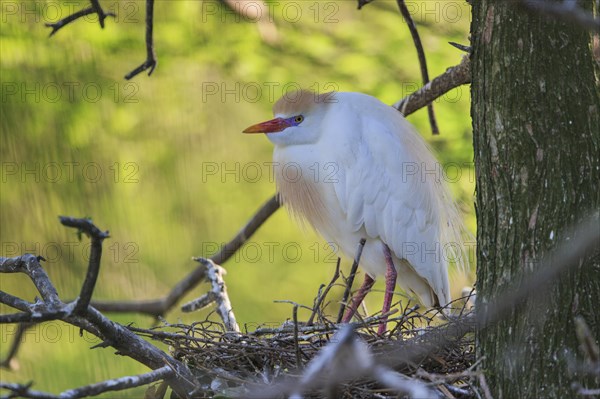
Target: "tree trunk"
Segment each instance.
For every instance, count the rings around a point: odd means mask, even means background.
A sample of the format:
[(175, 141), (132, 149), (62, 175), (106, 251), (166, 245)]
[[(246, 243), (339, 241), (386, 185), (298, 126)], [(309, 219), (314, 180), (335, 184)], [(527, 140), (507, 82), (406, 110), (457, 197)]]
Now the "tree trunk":
[[(477, 283), (479, 311), (526, 275), (543, 266), (541, 259), (561, 242), (578, 237), (565, 237), (564, 230), (584, 219), (586, 214), (600, 207), (600, 100), (596, 84), (589, 32), (576, 26), (527, 12), (511, 1), (478, 0), (473, 2), (472, 33), (472, 110), (477, 192), (478, 264)], [(573, 381), (598, 387), (598, 380), (579, 374), (568, 365), (581, 360), (573, 318), (581, 315), (590, 327), (597, 343), (600, 333), (600, 259), (596, 256), (582, 260), (580, 267), (569, 271), (559, 282), (540, 288), (541, 294), (517, 306), (509, 317), (477, 332), (478, 356), (484, 356), (483, 370), (493, 398), (575, 398)]]

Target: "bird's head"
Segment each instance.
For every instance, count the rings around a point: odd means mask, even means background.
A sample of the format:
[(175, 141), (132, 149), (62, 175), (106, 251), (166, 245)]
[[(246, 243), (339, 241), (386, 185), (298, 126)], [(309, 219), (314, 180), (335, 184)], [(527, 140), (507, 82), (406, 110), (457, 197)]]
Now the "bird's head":
[(289, 145), (314, 143), (320, 138), (322, 131), (322, 122), (325, 117), (329, 104), (336, 101), (334, 92), (319, 94), (304, 90), (300, 90), (286, 94), (274, 104), (273, 109), (274, 119), (253, 125), (245, 129), (243, 133), (265, 133), (269, 139), (276, 145), (286, 146)]

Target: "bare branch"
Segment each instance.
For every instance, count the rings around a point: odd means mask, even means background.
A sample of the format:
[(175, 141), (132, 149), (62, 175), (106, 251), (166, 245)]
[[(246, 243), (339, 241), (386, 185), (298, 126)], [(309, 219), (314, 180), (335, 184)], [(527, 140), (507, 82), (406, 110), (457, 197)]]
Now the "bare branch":
[(403, 115), (407, 116), (443, 95), (452, 89), (471, 82), (471, 74), (469, 57), (465, 55), (459, 65), (449, 68), (441, 75), (435, 78), (420, 89), (394, 104), (393, 107), (399, 110)]
[(0, 290), (0, 303), (5, 304), (14, 308), (25, 312), (29, 312), (31, 308), (32, 304), (22, 299), (9, 294), (5, 292)]
[(92, 7), (94, 11), (98, 16), (99, 20), (99, 23), (102, 29), (105, 27), (104, 21), (107, 16), (107, 15), (103, 10), (100, 5), (99, 0), (90, 0)]
[(215, 302), (218, 296), (214, 291), (209, 291), (200, 297), (185, 304), (181, 308), (182, 311), (187, 313), (203, 309), (208, 306)]
[[(200, 265), (186, 277), (176, 284), (169, 294), (166, 297), (154, 300), (138, 301), (130, 301), (108, 302), (95, 301), (91, 304), (99, 310), (109, 312), (133, 312), (151, 315), (156, 317), (164, 315), (186, 294), (197, 285), (205, 279), (205, 267)], [(244, 245), (244, 244), (273, 213), (279, 209), (280, 203), (277, 194), (268, 200), (253, 216), (249, 221), (238, 233), (233, 239), (221, 248), (220, 252), (212, 256), (211, 259), (214, 263), (219, 265), (224, 263), (234, 255), (236, 251)]]
[(595, 17), (577, 5), (577, 1), (569, 0), (564, 0), (561, 2), (556, 2), (544, 0), (519, 0), (520, 5), (530, 11), (545, 15), (557, 19), (579, 26), (585, 29), (600, 32), (600, 18)]
[(59, 395), (61, 399), (75, 399), (98, 395), (106, 392), (119, 391), (149, 384), (161, 380), (165, 379), (173, 375), (174, 370), (168, 365), (162, 367), (141, 375), (121, 377), (65, 391)]
[(32, 313), (22, 313), (4, 314), (0, 315), (0, 324), (26, 323), (31, 322), (40, 322), (59, 319), (64, 316), (65, 316), (65, 312), (55, 312), (41, 313), (36, 312)]
[[(92, 329), (76, 316), (68, 316), (70, 312), (39, 314), (39, 315), (20, 313), (26, 317), (14, 317), (18, 315), (0, 315), (0, 323), (10, 323), (34, 320), (39, 321), (59, 319), (82, 328), (105, 340), (104, 346), (111, 346), (118, 350), (119, 354), (128, 356), (153, 369), (161, 368), (166, 365), (172, 372), (172, 376), (167, 380), (173, 389), (182, 397), (187, 398), (195, 388), (194, 378), (186, 365), (178, 361), (133, 333), (121, 325), (113, 322), (106, 318), (94, 308), (89, 307), (85, 316), (85, 320), (92, 324)], [(38, 397), (36, 393), (25, 397)]]
[(299, 368), (302, 366), (301, 357), (301, 350), (299, 344), (299, 340), (298, 317), (298, 305), (293, 306), (293, 331), (294, 347), (296, 363), (296, 367)]
[(240, 332), (227, 292), (227, 288), (222, 276), (227, 272), (220, 266), (215, 264), (212, 260), (203, 258), (193, 258), (206, 268), (205, 275), (211, 285), (211, 290), (206, 294), (201, 297), (182, 306), (182, 312), (189, 312), (197, 310), (209, 305), (212, 301), (217, 303), (217, 312), (223, 321), (227, 331)]
[(51, 282), (46, 272), (41, 266), (39, 262), (43, 258), (30, 254), (25, 254), (20, 257), (6, 258), (0, 257), (0, 273), (14, 273), (19, 272), (28, 275), (38, 290), (47, 305), (58, 305), (60, 302), (57, 291)]
[(278, 195), (274, 195), (264, 204), (230, 242), (223, 246), (220, 252), (211, 257), (214, 263), (222, 265), (241, 248), (244, 244), (273, 213), (281, 207)]
[[(0, 273), (10, 273), (21, 272), (27, 274), (33, 281), (44, 300), (29, 305), (26, 301), (19, 301), (7, 293), (0, 296), (2, 300), (19, 308), (26, 308), (24, 313), (0, 315), (0, 323), (8, 323), (53, 320), (60, 320), (85, 329), (103, 340), (102, 346), (113, 346), (120, 354), (128, 356), (153, 369), (157, 369), (168, 366), (173, 372), (167, 381), (178, 395), (183, 398), (188, 398), (196, 386), (194, 377), (186, 365), (175, 359), (119, 324), (112, 322), (91, 306), (85, 305), (81, 313), (74, 312), (80, 301), (64, 304), (58, 297), (57, 292), (46, 273), (41, 266), (37, 257), (29, 254), (14, 258), (0, 258)], [(95, 227), (90, 221), (85, 219), (61, 218), (61, 222), (65, 225), (80, 228), (101, 246), (102, 241), (107, 235)], [(89, 269), (97, 275), (97, 265), (91, 263), (99, 263), (100, 247), (91, 251), (96, 253), (91, 256)], [(45, 397), (46, 394), (29, 391), (28, 387), (15, 385), (18, 389), (25, 389), (30, 397)], [(87, 278), (83, 285), (88, 287), (90, 296), (94, 286)], [(82, 287), (83, 296), (87, 295)]]
[(30, 390), (31, 384), (26, 385), (9, 383), (0, 383), (0, 388), (8, 390), (24, 398), (43, 399), (76, 399), (99, 395), (106, 392), (119, 391), (149, 384), (172, 376), (174, 372), (170, 366), (165, 366), (144, 374), (133, 376), (129, 376), (113, 379), (65, 391), (56, 396), (45, 392)]
[(84, 16), (91, 14), (95, 12), (95, 11), (91, 6), (84, 9), (78, 11), (62, 19), (55, 23), (46, 23), (45, 26), (52, 28), (52, 30), (49, 35), (51, 37), (63, 27), (76, 20)]
[(33, 324), (31, 323), (20, 323), (15, 334), (13, 341), (7, 355), (0, 363), (0, 367), (7, 369), (12, 370), (18, 369), (18, 363), (16, 360), (16, 356), (19, 348), (21, 344), (23, 335)]
[(90, 219), (82, 219), (60, 216), (60, 221), (64, 226), (76, 228), (87, 235), (91, 238), (91, 246), (88, 267), (85, 279), (81, 289), (78, 301), (74, 310), (75, 314), (83, 314), (87, 308), (90, 302), (100, 270), (100, 263), (102, 252), (102, 244), (104, 239), (109, 237), (108, 232), (103, 232), (93, 224)]
[(472, 48), (471, 46), (467, 46), (462, 44), (451, 41), (449, 41), (448, 44), (468, 54), (470, 54), (472, 50)]
[[(146, 0), (146, 16), (145, 21), (146, 25), (145, 40), (147, 54), (146, 59), (141, 65), (125, 75), (125, 79), (129, 80), (138, 74), (149, 69), (148, 75), (152, 74), (157, 65), (157, 58), (154, 51), (153, 34), (153, 18), (154, 0)], [(52, 29), (50, 36), (52, 36), (62, 28), (72, 22), (78, 19), (91, 14), (97, 14), (100, 26), (104, 29), (105, 23), (105, 19), (109, 16), (115, 17), (116, 15), (111, 12), (105, 12), (102, 8), (98, 0), (90, 0), (91, 5), (84, 9), (78, 11), (54, 23), (45, 23), (46, 26)]]
[(358, 0), (358, 8), (359, 10), (363, 8), (362, 7), (372, 2), (374, 0)]
[(38, 399), (59, 399), (59, 397), (45, 392), (33, 390), (30, 389), (32, 383), (27, 384), (23, 384), (9, 383), (0, 382), (0, 388), (13, 392), (16, 396), (7, 396), (7, 398), (16, 397)]
[[(429, 78), (427, 64), (425, 54), (417, 28), (404, 0), (396, 0), (401, 13), (407, 24), (417, 52), (424, 86), (429, 82)], [(432, 134), (436, 135), (439, 134), (439, 129), (436, 120), (432, 102), (426, 105), (427, 106), (430, 123), (432, 130)]]
[(53, 36), (58, 30), (72, 22), (80, 18), (94, 13), (98, 15), (99, 23), (102, 29), (105, 25), (104, 20), (109, 16), (115, 17), (116, 15), (111, 12), (104, 12), (100, 5), (98, 0), (90, 0), (91, 6), (76, 12), (54, 23), (46, 23), (45, 26), (52, 28), (52, 30), (49, 36)]
[(93, 307), (89, 307), (87, 312), (86, 317), (99, 331), (114, 348), (118, 349), (119, 353), (128, 356), (153, 369), (156, 369), (167, 365), (173, 369), (175, 376), (166, 380), (180, 396), (188, 397), (195, 387), (195, 380), (187, 366), (136, 335), (125, 327), (108, 319)]
[(313, 325), (314, 318), (318, 313), (320, 316), (320, 309), (323, 302), (330, 290), (332, 288), (339, 277), (340, 273), (340, 267), (341, 259), (338, 257), (334, 274), (331, 280), (323, 292), (321, 292), (317, 295), (318, 299), (316, 301), (311, 314), (306, 324), (309, 326)]
[(145, 20), (146, 28), (145, 36), (146, 50), (147, 54), (146, 59), (142, 64), (132, 71), (125, 75), (125, 79), (129, 80), (138, 74), (148, 69), (148, 77), (152, 74), (157, 64), (157, 60), (154, 49), (153, 36), (153, 18), (154, 0), (146, 0), (146, 16)]

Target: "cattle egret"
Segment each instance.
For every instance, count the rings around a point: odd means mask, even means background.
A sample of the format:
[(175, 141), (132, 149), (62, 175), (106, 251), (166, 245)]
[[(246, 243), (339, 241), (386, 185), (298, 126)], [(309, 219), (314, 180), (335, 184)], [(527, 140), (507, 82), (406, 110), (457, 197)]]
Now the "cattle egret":
[[(442, 169), (424, 140), (397, 110), (368, 95), (348, 92), (316, 94), (307, 90), (285, 94), (273, 107), (274, 119), (248, 127), (243, 133), (264, 133), (274, 145), (274, 164), (277, 188), (283, 204), (295, 218), (307, 222), (329, 242), (335, 242), (344, 254), (352, 257), (361, 238), (366, 239), (360, 264), (366, 272), (364, 281), (342, 320), (348, 323), (377, 277), (383, 275), (387, 279), (382, 314), (389, 313), (397, 277), (399, 286), (407, 292), (415, 294), (424, 306), (445, 307), (451, 300), (448, 276), (448, 254), (455, 256), (462, 229), (458, 211), (443, 181)], [(379, 326), (380, 335), (386, 330), (386, 318)]]

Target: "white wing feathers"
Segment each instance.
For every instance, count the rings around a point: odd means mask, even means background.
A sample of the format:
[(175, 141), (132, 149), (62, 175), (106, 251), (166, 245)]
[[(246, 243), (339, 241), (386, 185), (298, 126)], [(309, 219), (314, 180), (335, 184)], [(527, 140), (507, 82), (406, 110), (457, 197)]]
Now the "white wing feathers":
[(446, 207), (453, 208), (453, 204), (442, 182), (441, 169), (424, 141), (402, 117), (382, 110), (386, 114), (384, 118), (356, 118), (363, 123), (362, 129), (351, 129), (362, 132), (362, 136), (344, 140), (346, 145), (350, 146), (355, 159), (339, 160), (344, 163), (335, 185), (336, 196), (351, 226), (358, 230), (363, 226), (370, 238), (379, 238), (389, 246), (397, 258), (407, 260), (416, 273), (427, 281), (442, 306), (450, 301), (447, 267), (448, 263), (443, 254), (444, 245), (442, 227), (449, 222), (444, 214), (438, 214)]

